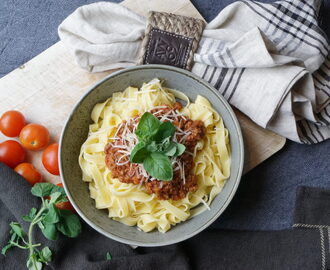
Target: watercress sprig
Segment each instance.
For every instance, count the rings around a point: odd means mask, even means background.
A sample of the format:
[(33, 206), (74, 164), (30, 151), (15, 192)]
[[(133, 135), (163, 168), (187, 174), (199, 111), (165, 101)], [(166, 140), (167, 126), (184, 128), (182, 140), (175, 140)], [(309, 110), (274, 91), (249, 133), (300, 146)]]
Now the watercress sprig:
[(135, 132), (140, 142), (135, 146), (130, 155), (130, 162), (135, 163), (142, 163), (146, 171), (153, 177), (159, 180), (170, 181), (173, 179), (173, 170), (170, 158), (169, 157), (179, 156), (183, 154), (185, 150), (185, 146), (172, 140), (173, 135), (175, 134), (176, 128), (171, 122), (162, 122), (152, 114), (146, 111), (142, 116)]
[(63, 188), (49, 183), (36, 183), (30, 192), (35, 196), (40, 197), (42, 203), (40, 209), (32, 208), (29, 213), (29, 214), (22, 217), (23, 220), (30, 223), (28, 233), (24, 232), (22, 226), (17, 222), (12, 222), (9, 224), (11, 228), (10, 233), (10, 239), (5, 247), (3, 247), (1, 252), (4, 256), (9, 249), (15, 247), (28, 250), (28, 256), (26, 265), (29, 270), (38, 270), (42, 269), (43, 264), (48, 264), (52, 258), (52, 252), (47, 246), (40, 250), (41, 243), (35, 244), (33, 242), (33, 231), (36, 224), (46, 238), (55, 241), (60, 233), (69, 237), (77, 237), (81, 231), (81, 224), (79, 218), (69, 210), (57, 209), (55, 205), (57, 203), (67, 201), (66, 195)]

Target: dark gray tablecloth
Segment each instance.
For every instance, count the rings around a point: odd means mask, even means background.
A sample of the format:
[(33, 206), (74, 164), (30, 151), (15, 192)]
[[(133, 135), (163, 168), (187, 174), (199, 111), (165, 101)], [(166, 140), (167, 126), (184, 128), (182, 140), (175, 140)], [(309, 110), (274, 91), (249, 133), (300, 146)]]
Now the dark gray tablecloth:
[[(320, 144), (309, 146), (288, 142), (281, 151), (246, 175), (243, 179), (233, 202), (223, 215), (213, 226), (217, 228), (237, 229), (270, 230), (289, 228), (291, 224), (296, 188), (301, 185), (330, 188), (330, 163), (329, 159), (330, 147), (330, 140)], [(85, 4), (96, 2), (95, 0), (10, 0), (0, 0), (0, 77), (29, 60), (58, 41), (57, 27), (62, 20), (78, 7)], [(204, 17), (209, 21), (217, 15), (219, 11), (234, 0), (194, 0), (192, 1)], [(325, 0), (321, 10), (322, 26), (330, 37), (330, 0)], [(263, 2), (274, 2), (269, 0)], [(113, 2), (121, 2), (117, 0)]]
[[(330, 265), (330, 190), (300, 187), (297, 192), (296, 208), (294, 222), (294, 229), (266, 232), (262, 232), (209, 229), (188, 240), (176, 245), (153, 248), (138, 248), (134, 250), (128, 246), (109, 239), (98, 233), (84, 223), (81, 235), (77, 238), (73, 239), (61, 237), (56, 241), (47, 241), (36, 227), (34, 234), (36, 243), (40, 242), (50, 247), (54, 255), (52, 262), (44, 269), (77, 270), (126, 269), (130, 270), (169, 269), (202, 269), (269, 270), (327, 270)], [(22, 222), (21, 216), (29, 212), (30, 208), (39, 205), (38, 199), (30, 194), (31, 186), (22, 178), (13, 171), (0, 163), (0, 216), (0, 247), (4, 246), (8, 240), (9, 222), (17, 220)], [(0, 269), (12, 270), (24, 269), (27, 253), (17, 248), (8, 251), (6, 257), (0, 255)], [(111, 262), (106, 260), (106, 252), (111, 252), (112, 258)], [(26, 228), (27, 223), (23, 223)]]

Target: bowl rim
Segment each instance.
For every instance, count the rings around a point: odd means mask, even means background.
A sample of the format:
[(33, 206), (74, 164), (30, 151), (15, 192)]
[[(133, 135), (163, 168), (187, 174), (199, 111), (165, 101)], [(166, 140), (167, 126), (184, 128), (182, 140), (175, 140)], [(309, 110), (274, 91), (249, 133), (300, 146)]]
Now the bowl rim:
[[(149, 247), (164, 246), (181, 242), (194, 236), (201, 232), (212, 224), (224, 211), (226, 209), (236, 193), (238, 187), (242, 176), (244, 164), (244, 148), (243, 137), (239, 122), (233, 110), (225, 98), (211, 85), (203, 79), (189, 71), (181, 69), (176, 67), (156, 64), (150, 64), (146, 65), (139, 65), (122, 69), (114, 72), (108, 75), (91, 86), (80, 99), (76, 102), (66, 120), (61, 133), (59, 144), (59, 150), (58, 155), (60, 174), (61, 180), (66, 193), (69, 200), (80, 217), (90, 226), (98, 232), (109, 238), (119, 242), (133, 246)], [(146, 243), (123, 238), (104, 230), (87, 217), (74, 201), (65, 181), (63, 172), (62, 163), (63, 161), (61, 157), (62, 151), (61, 152), (65, 132), (70, 121), (82, 101), (89, 96), (89, 95), (95, 88), (111, 78), (124, 73), (141, 69), (160, 69), (169, 70), (190, 77), (194, 80), (203, 85), (215, 94), (222, 102), (228, 112), (235, 127), (238, 137), (238, 147), (240, 155), (237, 176), (234, 184), (225, 201), (215, 214), (209, 220), (196, 230), (188, 234), (185, 234), (172, 240), (167, 240), (160, 243)], [(175, 225), (179, 226), (180, 224)]]

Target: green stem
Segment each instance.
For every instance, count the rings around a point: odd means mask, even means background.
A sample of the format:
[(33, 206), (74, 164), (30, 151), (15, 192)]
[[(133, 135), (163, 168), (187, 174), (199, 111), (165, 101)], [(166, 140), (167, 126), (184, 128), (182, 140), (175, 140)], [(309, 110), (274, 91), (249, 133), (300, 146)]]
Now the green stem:
[(28, 245), (28, 242), (23, 238), (21, 238), (24, 243), (24, 244)]
[(30, 247), (24, 246), (22, 246), (14, 242), (10, 241), (10, 245), (11, 244), (19, 248), (23, 249), (27, 249)]
[(37, 270), (37, 267), (35, 259), (32, 255), (33, 255), (34, 251), (34, 246), (32, 242), (33, 233), (33, 229), (34, 225), (40, 221), (40, 219), (39, 218), (45, 209), (44, 202), (43, 198), (42, 197), (43, 205), (35, 217), (32, 221), (29, 227), (28, 234), (28, 241), (29, 253), (29, 257), (32, 258), (33, 265), (36, 270)]

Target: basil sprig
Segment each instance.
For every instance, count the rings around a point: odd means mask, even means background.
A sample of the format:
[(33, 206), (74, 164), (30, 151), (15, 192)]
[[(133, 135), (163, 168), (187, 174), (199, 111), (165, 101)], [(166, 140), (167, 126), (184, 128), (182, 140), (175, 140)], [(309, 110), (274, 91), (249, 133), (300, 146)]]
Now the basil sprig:
[(142, 116), (135, 132), (140, 142), (135, 146), (130, 155), (130, 162), (143, 164), (145, 170), (153, 177), (159, 180), (170, 181), (173, 179), (173, 170), (170, 158), (168, 158), (182, 155), (185, 150), (185, 145), (172, 141), (172, 138), (177, 128), (170, 122), (162, 122), (152, 114), (146, 111)]
[(33, 230), (36, 224), (38, 226), (45, 237), (51, 240), (57, 240), (60, 233), (69, 237), (77, 237), (81, 231), (81, 224), (78, 216), (67, 210), (56, 208), (55, 204), (67, 201), (66, 195), (63, 188), (50, 183), (36, 183), (30, 192), (35, 196), (40, 198), (42, 202), (41, 206), (38, 211), (35, 207), (30, 210), (29, 214), (22, 217), (23, 220), (30, 223), (28, 233), (24, 231), (20, 223), (16, 222), (12, 222), (9, 224), (11, 228), (10, 233), (10, 239), (5, 247), (3, 247), (1, 252), (4, 256), (10, 248), (15, 247), (27, 250), (29, 253), (26, 265), (28, 270), (41, 270), (44, 264), (48, 264), (52, 258), (52, 251), (46, 246), (40, 250), (41, 243), (37, 244), (33, 243)]

